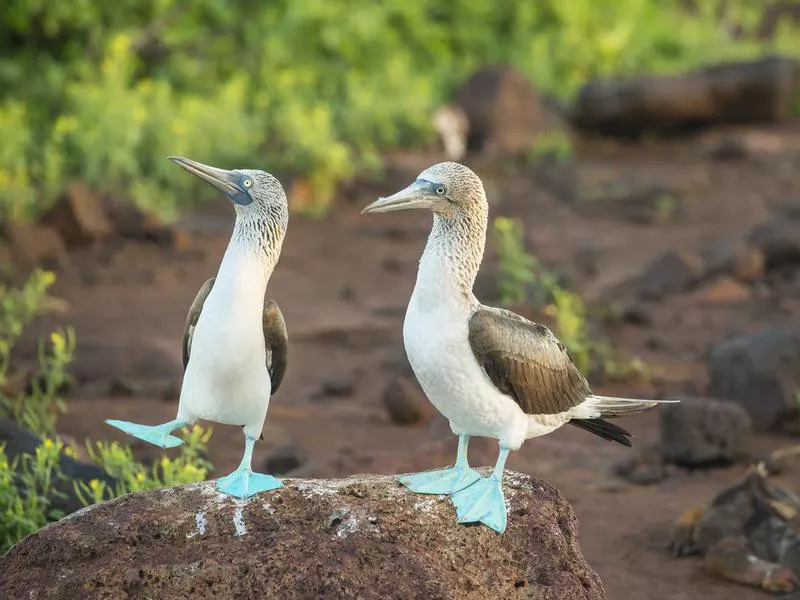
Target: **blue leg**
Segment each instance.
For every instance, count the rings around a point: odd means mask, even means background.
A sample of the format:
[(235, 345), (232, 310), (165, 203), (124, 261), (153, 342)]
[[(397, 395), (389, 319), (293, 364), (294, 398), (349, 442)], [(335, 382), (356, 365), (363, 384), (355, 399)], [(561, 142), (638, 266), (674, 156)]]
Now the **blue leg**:
[(178, 429), (187, 424), (186, 422), (179, 420), (175, 420), (159, 425), (153, 426), (141, 425), (119, 420), (105, 420), (106, 423), (128, 434), (162, 448), (172, 448), (183, 444), (183, 440), (177, 437), (170, 435), (174, 430)]
[(238, 468), (230, 474), (217, 480), (216, 487), (220, 492), (241, 498), (246, 498), (261, 492), (269, 491), (283, 487), (281, 481), (270, 475), (254, 473), (251, 467), (253, 447), (256, 439), (246, 436), (245, 451), (241, 462)]
[(452, 500), (455, 506), (459, 523), (481, 522), (499, 533), (503, 533), (506, 529), (507, 519), (505, 500), (502, 488), (503, 471), (509, 450), (501, 447), (497, 462), (491, 476), (481, 479), (470, 486), (454, 494)]
[(453, 467), (401, 476), (399, 481), (410, 490), (418, 493), (443, 495), (453, 493), (465, 488), (480, 479), (480, 475), (469, 467), (467, 453), (469, 435), (460, 435), (456, 462)]

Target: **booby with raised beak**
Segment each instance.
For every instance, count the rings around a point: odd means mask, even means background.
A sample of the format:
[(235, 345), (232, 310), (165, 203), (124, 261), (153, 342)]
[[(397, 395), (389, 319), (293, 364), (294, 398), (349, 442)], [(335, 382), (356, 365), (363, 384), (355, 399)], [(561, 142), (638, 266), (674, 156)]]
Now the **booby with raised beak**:
[[(488, 203), (481, 179), (465, 165), (447, 161), (425, 169), (411, 185), (393, 195), (379, 199), (366, 207), (361, 213), (377, 213), (413, 209), (433, 210), (433, 226), (420, 261), (416, 282), (404, 319), (403, 336), (407, 357), (418, 381), (431, 402), (450, 422), (452, 432), (460, 438), (454, 467), (403, 476), (400, 483), (419, 493), (451, 495), (459, 522), (482, 522), (501, 534), (508, 524), (502, 485), (504, 466), (509, 452), (519, 449), (527, 439), (545, 435), (568, 423), (575, 425), (606, 439), (630, 446), (630, 432), (603, 419), (631, 414), (656, 406), (658, 401), (595, 396), (563, 345), (548, 328), (528, 320), (508, 310), (483, 305), (473, 296), (473, 285), (483, 257), (487, 229)], [(499, 455), (492, 475), (483, 478), (468, 464), (467, 451), (470, 436), (494, 437), (499, 443)]]
[(217, 481), (216, 488), (223, 493), (243, 498), (282, 487), (282, 483), (273, 476), (252, 472), (252, 454), (256, 439), (261, 438), (271, 394), (278, 390), (286, 370), (288, 339), (284, 320), (277, 302), (264, 299), (268, 282), (278, 261), (288, 224), (288, 211), (286, 195), (279, 181), (269, 173), (257, 170), (223, 170), (181, 157), (168, 157), (175, 163), (213, 186), (227, 196), (235, 207), (236, 217), (232, 235), (216, 275), (202, 285), (188, 311), (182, 345), (184, 372), (177, 415), (174, 420), (155, 426), (142, 425), (116, 420), (106, 420), (109, 424), (133, 436), (163, 448), (172, 448), (184, 443), (171, 432), (200, 419), (243, 427), (245, 447), (241, 464), (235, 471)]

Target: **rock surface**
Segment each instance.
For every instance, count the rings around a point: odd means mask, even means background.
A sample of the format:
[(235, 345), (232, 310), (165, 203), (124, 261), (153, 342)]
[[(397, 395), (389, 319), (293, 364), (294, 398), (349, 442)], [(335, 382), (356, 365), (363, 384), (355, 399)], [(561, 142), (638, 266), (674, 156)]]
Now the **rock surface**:
[(431, 405), (417, 383), (409, 377), (399, 376), (390, 383), (384, 394), (383, 402), (391, 421), (396, 424), (403, 425), (412, 425), (429, 420), (433, 414), (433, 409)]
[(132, 494), (79, 512), (24, 539), (0, 559), (0, 587), (4, 600), (56, 598), (290, 598), (494, 599), (523, 597), (553, 600), (600, 599), (605, 597), (598, 575), (587, 565), (578, 546), (576, 517), (567, 501), (549, 484), (534, 477), (507, 471), (505, 491), (509, 507), (509, 527), (502, 536), (483, 526), (458, 526), (451, 503), (446, 497), (422, 496), (405, 491), (392, 476), (357, 476), (340, 480), (285, 480), (285, 488), (240, 501), (217, 493), (211, 482)]
[(687, 252), (669, 251), (654, 259), (644, 270), (638, 281), (639, 296), (649, 299), (656, 299), (668, 294), (684, 291), (692, 286), (702, 278), (704, 271), (702, 260), (697, 256)]
[(113, 231), (101, 199), (82, 183), (74, 183), (42, 217), (42, 222), (56, 229), (69, 246), (87, 244), (107, 236)]
[(691, 467), (731, 463), (744, 453), (744, 445), (751, 428), (751, 420), (745, 409), (734, 403), (707, 398), (683, 398), (680, 403), (662, 405), (660, 412), (661, 433), (663, 450), (666, 459), (679, 465)]
[(708, 357), (709, 395), (722, 399), (737, 401), (748, 411), (756, 429), (763, 430), (776, 427), (785, 420), (797, 415), (798, 407), (795, 396), (800, 387), (800, 333), (789, 331), (767, 330), (756, 333), (741, 335), (719, 343), (712, 347)]

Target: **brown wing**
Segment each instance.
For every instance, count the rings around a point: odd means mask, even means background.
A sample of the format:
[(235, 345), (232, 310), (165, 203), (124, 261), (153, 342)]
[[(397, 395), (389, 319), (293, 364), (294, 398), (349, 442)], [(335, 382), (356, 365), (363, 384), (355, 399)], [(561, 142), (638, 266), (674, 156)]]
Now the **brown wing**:
[(267, 367), (270, 374), (271, 384), (271, 393), (275, 394), (283, 379), (287, 365), (288, 337), (285, 322), (281, 311), (277, 303), (271, 299), (265, 302), (263, 317), (263, 329), (267, 352)]
[(215, 281), (214, 276), (203, 284), (197, 293), (189, 309), (184, 332), (182, 348), (184, 370), (185, 370), (189, 360), (193, 333), (203, 307), (205, 301), (212, 288)]
[(500, 391), (513, 397), (526, 414), (554, 414), (563, 412), (583, 402), (591, 392), (587, 382), (574, 363), (563, 345), (548, 328), (530, 321), (510, 311), (486, 307), (482, 307), (474, 313), (469, 322), (469, 340), (474, 355), (493, 383)]

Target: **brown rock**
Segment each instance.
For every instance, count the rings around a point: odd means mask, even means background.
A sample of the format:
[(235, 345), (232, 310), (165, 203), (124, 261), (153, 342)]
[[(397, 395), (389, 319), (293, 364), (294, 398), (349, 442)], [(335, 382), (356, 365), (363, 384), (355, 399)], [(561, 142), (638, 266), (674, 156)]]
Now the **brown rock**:
[(664, 457), (675, 464), (692, 467), (719, 465), (729, 464), (744, 455), (746, 441), (752, 429), (751, 420), (746, 410), (734, 403), (708, 398), (684, 398), (678, 403), (661, 405), (660, 414), (661, 435)]
[(688, 252), (674, 251), (669, 251), (654, 259), (645, 269), (638, 281), (639, 292), (642, 297), (649, 298), (657, 298), (667, 294), (684, 291), (700, 280), (704, 272), (702, 260), (697, 256)]
[(291, 444), (278, 447), (266, 460), (264, 464), (264, 468), (266, 472), (274, 475), (282, 475), (290, 472), (298, 468), (308, 461), (308, 453), (304, 448)]
[(752, 245), (758, 248), (763, 252), (767, 267), (771, 268), (787, 264), (795, 264), (800, 262), (800, 228), (797, 223), (786, 219), (777, 219), (755, 227), (749, 234), (749, 240)]
[(80, 245), (87, 244), (107, 236), (112, 232), (111, 223), (106, 212), (101, 199), (82, 183), (75, 183), (58, 199), (54, 205), (42, 218), (42, 222), (53, 227), (57, 230), (68, 245)]
[(432, 414), (431, 406), (418, 384), (409, 378), (400, 376), (393, 381), (386, 390), (383, 401), (392, 422), (401, 425), (413, 425), (428, 419)]
[(505, 491), (509, 507), (509, 527), (501, 537), (485, 526), (459, 526), (449, 500), (407, 493), (392, 476), (358, 476), (340, 480), (284, 480), (285, 488), (240, 501), (217, 493), (211, 482), (137, 493), (91, 507), (27, 537), (0, 559), (0, 586), (6, 598), (52, 597), (62, 599), (146, 597), (175, 599), (207, 597), (223, 598), (442, 599), (491, 599), (525, 597), (553, 600), (603, 599), (605, 594), (599, 578), (583, 558), (578, 542), (576, 517), (570, 505), (551, 485), (532, 476), (506, 471)]
[(761, 249), (749, 244), (726, 241), (708, 249), (704, 254), (705, 268), (707, 276), (730, 275), (742, 281), (754, 281), (764, 274), (766, 263), (764, 255)]
[(38, 265), (47, 268), (52, 268), (62, 265), (66, 259), (66, 250), (63, 240), (57, 231), (51, 227), (33, 223), (16, 223), (5, 226), (5, 236), (8, 241), (8, 249), (13, 263), (27, 269), (33, 266)]
[(667, 468), (660, 445), (646, 445), (634, 448), (633, 452), (615, 464), (612, 469), (615, 474), (628, 482), (638, 485), (649, 485), (657, 483), (665, 479), (668, 475)]
[(166, 223), (156, 215), (148, 211), (143, 210), (129, 202), (116, 201), (108, 204), (108, 213), (115, 230), (120, 236), (133, 240), (158, 243), (178, 252), (184, 252), (188, 250), (191, 244), (191, 236), (187, 230), (176, 225)]
[(735, 303), (745, 301), (751, 297), (751, 293), (749, 288), (730, 277), (722, 277), (694, 293), (693, 297), (698, 303), (710, 305), (725, 304)]
[(470, 124), (466, 147), (493, 157), (519, 154), (529, 149), (537, 133), (546, 130), (548, 126), (546, 108), (532, 84), (525, 76), (506, 66), (495, 66), (478, 70), (456, 93), (455, 102), (465, 113)]

